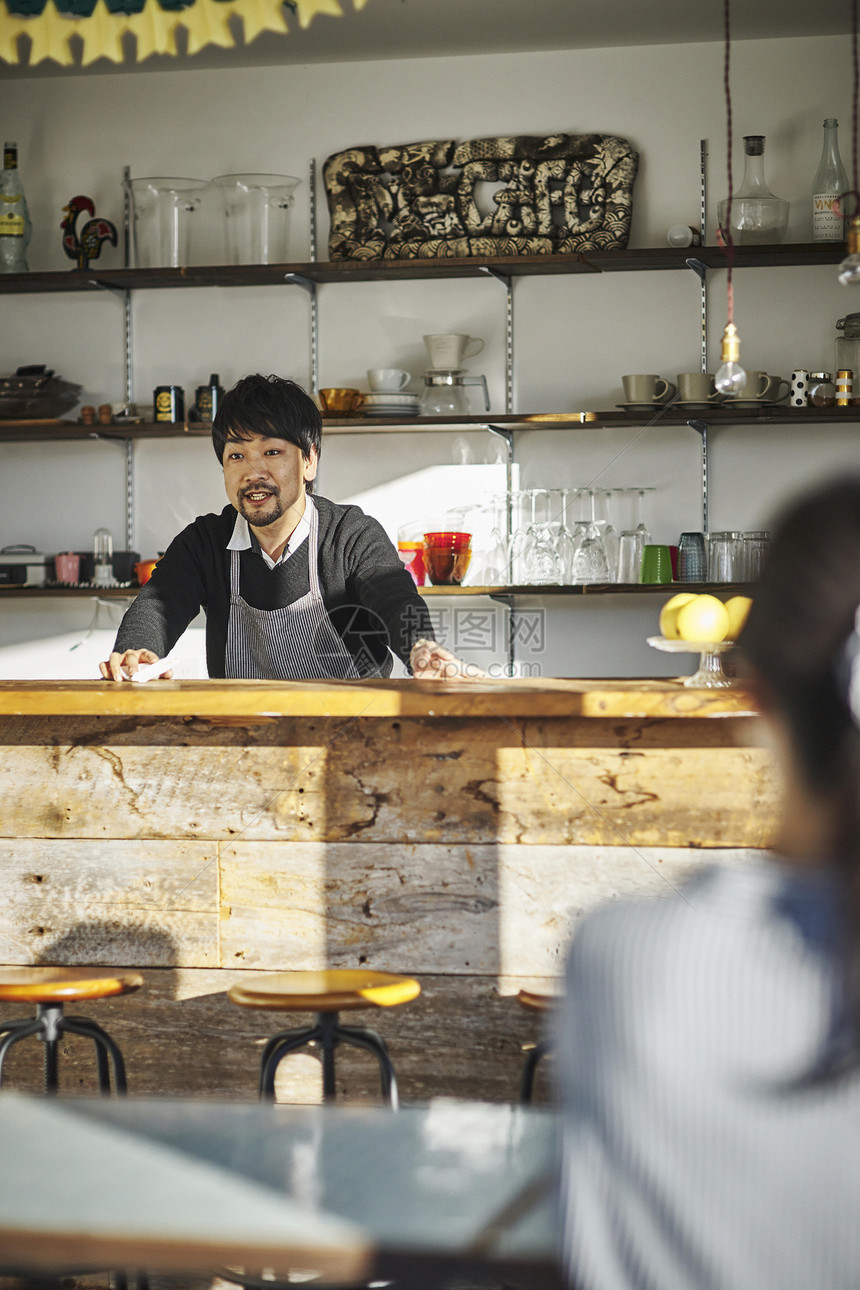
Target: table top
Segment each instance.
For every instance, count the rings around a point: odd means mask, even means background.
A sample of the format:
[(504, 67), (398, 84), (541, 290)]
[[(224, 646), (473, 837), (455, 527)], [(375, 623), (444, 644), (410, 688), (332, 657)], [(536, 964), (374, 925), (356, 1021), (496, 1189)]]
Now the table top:
[(246, 680), (154, 681), (139, 684), (96, 681), (0, 681), (0, 716), (78, 715), (155, 717), (170, 716), (229, 720), (311, 716), (315, 717), (582, 718), (692, 718), (754, 715), (752, 698), (744, 688), (700, 689), (685, 687), (681, 681), (640, 679), (549, 679), (534, 679), (451, 683), (410, 680), (320, 681), (250, 681)]
[(555, 1265), (554, 1189), (555, 1115), (543, 1110), (445, 1099), (395, 1112), (374, 1108), (316, 1107), (134, 1099), (46, 1099), (5, 1093), (0, 1100), (0, 1157), (16, 1166), (0, 1171), (0, 1269), (71, 1265), (139, 1267), (153, 1271), (210, 1270), (216, 1266), (272, 1267), (282, 1275), (297, 1268), (318, 1270), (327, 1281), (353, 1281), (405, 1260), (544, 1270), (553, 1281)]

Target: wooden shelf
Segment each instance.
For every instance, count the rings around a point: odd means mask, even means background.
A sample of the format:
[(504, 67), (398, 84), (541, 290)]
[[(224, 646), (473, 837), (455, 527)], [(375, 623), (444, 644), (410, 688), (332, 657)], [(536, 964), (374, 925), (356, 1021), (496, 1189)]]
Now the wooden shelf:
[[(684, 270), (691, 258), (713, 269), (726, 268), (726, 249), (715, 246), (682, 248), (662, 247), (583, 252), (578, 254), (505, 257), (473, 257), (445, 259), (299, 262), (274, 265), (221, 265), (147, 269), (109, 269), (94, 265), (91, 269), (0, 275), (0, 294), (95, 291), (107, 288), (118, 290), (182, 289), (192, 287), (238, 287), (284, 285), (291, 274), (318, 284), (357, 282), (485, 277), (491, 272), (512, 276), (536, 276), (610, 272)], [(815, 266), (839, 263), (845, 252), (845, 243), (802, 243), (770, 246), (740, 246), (735, 248), (735, 267)]]
[[(693, 593), (706, 592), (723, 595), (749, 591), (749, 584), (740, 583), (724, 584), (694, 583), (650, 584), (608, 584), (485, 586), (424, 586), (417, 589), (420, 595), (431, 598), (440, 596), (508, 598), (515, 597), (573, 597), (638, 594), (653, 595), (668, 595), (679, 589)], [(29, 599), (70, 597), (74, 598), (127, 599), (135, 597), (140, 589), (136, 586), (109, 588), (63, 586), (59, 587), (19, 587), (2, 584), (0, 588), (0, 601), (11, 598)]]
[[(391, 417), (324, 418), (324, 435), (386, 433), (481, 431), (491, 427), (518, 432), (546, 430), (580, 430), (645, 425), (658, 422), (663, 425), (686, 426), (694, 422), (703, 422), (711, 426), (764, 424), (778, 426), (798, 425), (849, 424), (860, 421), (860, 407), (792, 408), (777, 406), (741, 411), (718, 407), (682, 412), (669, 405), (666, 409), (644, 414), (613, 410), (568, 413), (494, 414), (446, 418), (432, 417), (413, 417), (403, 420)], [(83, 425), (70, 421), (0, 421), (0, 442), (156, 439), (209, 437), (211, 427), (206, 422), (114, 424), (109, 426)]]

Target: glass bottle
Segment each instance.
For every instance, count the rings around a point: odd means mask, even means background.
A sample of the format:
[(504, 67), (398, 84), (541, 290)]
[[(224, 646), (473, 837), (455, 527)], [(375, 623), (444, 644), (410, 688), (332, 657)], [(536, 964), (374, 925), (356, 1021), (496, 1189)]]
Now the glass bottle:
[[(841, 334), (836, 337), (835, 348), (834, 370), (849, 369), (855, 374), (855, 386), (860, 372), (860, 313), (851, 313), (837, 321), (836, 328)], [(855, 396), (860, 392), (856, 391)]]
[(838, 144), (838, 120), (831, 118), (824, 120), (824, 136), (821, 157), (813, 182), (812, 198), (813, 242), (839, 242), (844, 240), (844, 227), (843, 214), (833, 207), (835, 200), (849, 188), (847, 176), (840, 156)]
[(3, 149), (3, 166), (0, 172), (0, 273), (20, 273), (28, 271), (26, 252), (31, 238), (32, 228), (17, 161), (17, 143), (5, 141)]
[[(745, 167), (741, 186), (733, 196), (730, 227), (732, 241), (735, 245), (772, 244), (780, 242), (785, 234), (788, 222), (789, 203), (770, 192), (765, 181), (764, 166), (765, 136), (744, 136)], [(724, 240), (728, 241), (724, 231), (727, 227), (728, 203), (726, 198), (718, 204), (718, 221)]]

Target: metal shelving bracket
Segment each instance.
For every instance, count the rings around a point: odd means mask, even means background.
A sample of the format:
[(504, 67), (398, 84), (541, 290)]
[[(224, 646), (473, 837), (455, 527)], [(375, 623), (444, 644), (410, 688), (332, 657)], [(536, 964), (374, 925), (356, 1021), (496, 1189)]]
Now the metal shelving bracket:
[(706, 535), (709, 530), (709, 423), (697, 418), (693, 418), (687, 421), (688, 426), (700, 435), (702, 444), (702, 517), (703, 531)]
[(506, 293), (506, 329), (505, 352), (505, 409), (507, 414), (511, 414), (513, 410), (514, 332), (513, 321), (513, 281), (511, 275), (503, 273), (492, 266), (480, 265), (480, 271), (493, 278), (504, 286)]
[(311, 373), (311, 390), (316, 390), (319, 384), (318, 361), (318, 318), (317, 285), (313, 280), (299, 273), (291, 272), (284, 275), (284, 280), (287, 284), (298, 286), (308, 294), (310, 303), (311, 361), (310, 365)]

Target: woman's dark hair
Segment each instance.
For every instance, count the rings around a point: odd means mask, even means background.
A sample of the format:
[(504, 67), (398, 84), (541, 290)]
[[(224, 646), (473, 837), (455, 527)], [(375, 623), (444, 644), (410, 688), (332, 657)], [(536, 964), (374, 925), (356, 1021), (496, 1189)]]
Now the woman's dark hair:
[(860, 734), (849, 701), (852, 661), (860, 652), (854, 624), (860, 601), (860, 476), (823, 485), (789, 507), (776, 524), (773, 539), (739, 644), (764, 685), (766, 695), (787, 722), (799, 770), (818, 799), (825, 803), (832, 830), (823, 860), (835, 863), (845, 883), (847, 974), (846, 984), (849, 1016), (855, 1020), (854, 1058), (860, 1061)]
[[(246, 440), (253, 434), (282, 439), (298, 447), (305, 458), (309, 458), (314, 448), (318, 458), (321, 451), (322, 421), (319, 409), (303, 389), (293, 381), (273, 375), (252, 374), (241, 379), (220, 401), (212, 425), (212, 443), (220, 464), (228, 442)], [(312, 481), (307, 481), (307, 491), (312, 493)]]

